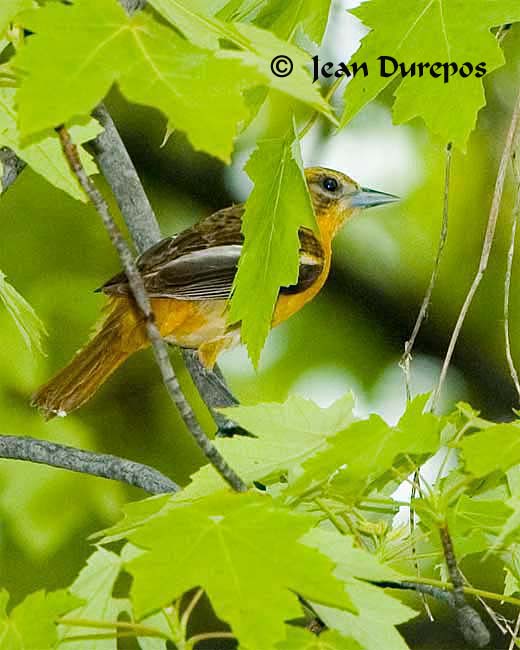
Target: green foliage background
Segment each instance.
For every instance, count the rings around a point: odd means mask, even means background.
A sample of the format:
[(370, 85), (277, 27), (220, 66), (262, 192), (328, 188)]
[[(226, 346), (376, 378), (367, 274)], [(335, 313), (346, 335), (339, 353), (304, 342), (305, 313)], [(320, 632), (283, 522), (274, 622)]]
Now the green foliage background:
[[(40, 316), (50, 336), (44, 341), (45, 359), (27, 349), (8, 311), (0, 308), (0, 432), (30, 435), (133, 458), (156, 467), (184, 485), (204, 461), (168, 401), (149, 353), (140, 353), (130, 360), (80, 413), (46, 424), (28, 405), (30, 393), (55, 370), (65, 364), (89, 334), (103, 301), (93, 290), (118, 269), (118, 261), (93, 209), (50, 184), (29, 168), (0, 200), (1, 237), (0, 268)], [(316, 300), (270, 336), (258, 370), (244, 369), (245, 352), (223, 356), (222, 367), (234, 392), (245, 404), (284, 400), (294, 390), (328, 403), (352, 387), (363, 405), (394, 418), (404, 409), (404, 384), (397, 364), (432, 270), (442, 211), (444, 145), (448, 136), (463, 145), (468, 128), (451, 131), (445, 123), (431, 132), (416, 118), (403, 128), (417, 158), (424, 161), (423, 175), (400, 204), (364, 215), (348, 226), (337, 240), (331, 279)], [(12, 604), (38, 588), (57, 589), (71, 584), (93, 549), (86, 536), (119, 520), (122, 504), (143, 497), (143, 493), (107, 481), (0, 459), (0, 584), (10, 592)], [(468, 140), (466, 154), (456, 149), (453, 162), (449, 238), (433, 303), (416, 348), (415, 393), (432, 389), (462, 301), (476, 269), (502, 148), (517, 88), (520, 34), (515, 25), (504, 41), (505, 65), (485, 80), (487, 107), (480, 112), (476, 130)], [(223, 162), (194, 149), (215, 126), (210, 120), (199, 133), (207, 106), (184, 127), (190, 137), (176, 131), (161, 149), (166, 120), (156, 109), (133, 105), (127, 100), (144, 101), (123, 90), (112, 89), (106, 100), (137, 166), (165, 234), (176, 232), (212, 211), (241, 199)], [(457, 349), (445, 407), (465, 399), (495, 421), (509, 420), (517, 403), (505, 362), (502, 315), (503, 285), (514, 189), (509, 182), (490, 267), (466, 323)], [(449, 611), (436, 607), (443, 624), (409, 623), (405, 630), (411, 647), (459, 647), (461, 641)], [(358, 143), (382, 114), (387, 121), (394, 102), (394, 83), (346, 127)], [(480, 556), (468, 556), (461, 565), (472, 582), (483, 588), (503, 592), (504, 575), (494, 559), (480, 564)], [(325, 118), (317, 125), (312, 154), (326, 164), (325, 150), (338, 136)], [(178, 29), (198, 47), (213, 51), (216, 38), (176, 16)], [(520, 301), (515, 286), (520, 270), (515, 263), (511, 311), (513, 354), (519, 358)], [(177, 356), (176, 366), (209, 432), (212, 421), (193, 391)], [(504, 2), (504, 13), (477, 29), (520, 18), (514, 3)], [(0, 124), (5, 141), (22, 155), (21, 142), (13, 124)], [(441, 115), (453, 112), (444, 96), (436, 97), (429, 126)], [(231, 142), (215, 139), (205, 149), (227, 160)], [(262, 132), (261, 126), (238, 141), (237, 151), (248, 151)], [(272, 29), (282, 40), (290, 35), (282, 10)], [(383, 2), (372, 0), (357, 14), (362, 18), (384, 10)], [(91, 137), (93, 125), (78, 124), (77, 141)], [(268, 77), (257, 59), (249, 69), (252, 77)], [(200, 3), (203, 9), (221, 10), (225, 3)], [(398, 102), (414, 86), (412, 81), (398, 90)], [(315, 95), (301, 98), (315, 106), (320, 104)], [(269, 26), (267, 9), (257, 24)], [(245, 107), (233, 115), (229, 121), (245, 117)], [(54, 116), (34, 127), (50, 128)], [(164, 109), (173, 128), (178, 117)], [(272, 43), (263, 42), (267, 54), (275, 52)], [(43, 121), (41, 107), (35, 103), (32, 109)], [(396, 120), (414, 116), (398, 110)], [(298, 104), (298, 117), (311, 113)], [(67, 608), (57, 596), (56, 611)], [(303, 22), (308, 4), (300, 1)], [(390, 181), (381, 189), (395, 193)], [(405, 598), (418, 609), (416, 598)], [(161, 12), (160, 0), (151, 4)], [(124, 58), (125, 49), (113, 56)], [(512, 513), (503, 511), (503, 522)], [(20, 10), (31, 4), (19, 2)]]

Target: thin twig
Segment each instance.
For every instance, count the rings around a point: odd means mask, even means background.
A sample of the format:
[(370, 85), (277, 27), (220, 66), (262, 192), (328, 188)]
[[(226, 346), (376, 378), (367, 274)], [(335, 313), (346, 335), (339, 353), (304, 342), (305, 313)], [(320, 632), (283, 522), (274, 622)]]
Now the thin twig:
[(509, 650), (513, 650), (516, 646), (516, 642), (520, 628), (520, 613), (517, 617), (514, 629), (512, 632), (511, 639), (508, 649)]
[(517, 225), (520, 212), (520, 171), (518, 168), (515, 151), (512, 155), (512, 163), (515, 174), (517, 189), (517, 193), (514, 207), (512, 215), (512, 220), (510, 244), (508, 252), (506, 273), (504, 287), (504, 329), (506, 357), (511, 377), (520, 401), (520, 383), (511, 348), (509, 310), (510, 294), (512, 273), (515, 251)]
[(143, 316), (145, 329), (170, 398), (177, 407), (183, 420), (206, 457), (228, 484), (236, 491), (247, 491), (247, 486), (231, 468), (203, 431), (191, 407), (183, 394), (169, 358), (167, 346), (162, 338), (155, 321), (148, 296), (142, 279), (136, 267), (132, 253), (110, 213), (107, 203), (86, 172), (79, 157), (77, 148), (72, 141), (69, 133), (64, 125), (57, 128), (64, 154), (80, 185), (100, 216), (112, 242), (118, 253), (134, 299)]
[[(97, 163), (115, 198), (127, 227), (139, 253), (143, 253), (148, 248), (159, 241), (161, 237), (158, 223), (154, 212), (145, 192), (138, 174), (118, 131), (106, 107), (102, 103), (92, 113), (104, 129), (90, 145)], [(229, 390), (217, 366), (211, 371), (206, 370), (199, 361), (198, 355), (191, 350), (182, 350), (182, 355), (189, 372), (203, 400), (210, 410), (220, 432), (234, 426), (221, 414), (216, 409), (220, 407), (232, 406), (239, 403)]]
[(458, 339), (468, 312), (486, 270), (493, 242), (501, 204), (507, 170), (514, 146), (520, 115), (520, 93), (519, 91), (515, 105), (498, 172), (494, 194), (485, 236), (478, 270), (461, 309), (458, 319), (453, 331), (441, 371), (438, 383), (431, 402), (431, 410), (435, 409), (439, 400)]
[(452, 143), (448, 143), (446, 147), (443, 212), (441, 229), (437, 252), (428, 288), (425, 295), (410, 338), (406, 341), (404, 352), (399, 364), (403, 371), (405, 376), (405, 384), (407, 400), (411, 401), (411, 377), (410, 366), (412, 358), (412, 351), (421, 327), (427, 315), (440, 267), (441, 260), (447, 238), (448, 232), (449, 198), (452, 155)]
[(155, 469), (146, 465), (112, 455), (95, 453), (56, 443), (25, 436), (0, 435), (0, 458), (29, 461), (109, 479), (120, 481), (141, 488), (151, 494), (175, 492), (180, 489), (178, 485)]
[[(421, 570), (417, 553), (415, 537), (416, 521), (416, 514), (414, 506), (414, 502), (417, 492), (422, 499), (423, 495), (420, 483), (420, 467), (414, 472), (413, 479), (413, 485), (411, 490), (409, 510), (409, 523), (410, 537), (412, 542), (411, 546), (411, 550), (413, 558), (413, 563), (417, 576), (421, 577)], [(424, 594), (422, 592), (420, 596), (422, 604), (425, 610), (426, 614), (430, 621), (434, 620), (433, 614)], [(408, 376), (407, 378), (407, 399), (410, 400), (411, 398), (408, 381)], [(411, 360), (411, 355), (407, 358)], [(409, 371), (409, 362), (408, 364), (408, 373)], [(433, 289), (432, 283), (430, 286)]]
[(372, 583), (382, 588), (385, 588), (416, 591), (422, 596), (427, 595), (431, 596), (447, 604), (451, 607), (455, 608), (455, 602), (453, 594), (451, 592), (436, 586), (430, 585), (407, 581), (380, 581)]

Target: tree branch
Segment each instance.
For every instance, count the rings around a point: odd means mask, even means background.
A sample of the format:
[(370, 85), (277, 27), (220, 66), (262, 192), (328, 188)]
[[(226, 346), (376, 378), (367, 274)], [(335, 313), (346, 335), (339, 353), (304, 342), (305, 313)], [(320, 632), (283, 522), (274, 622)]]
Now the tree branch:
[(485, 647), (490, 642), (490, 634), (488, 630), (477, 611), (466, 602), (464, 590), (464, 582), (458, 564), (454, 550), (452, 540), (446, 523), (439, 527), (439, 531), (446, 564), (453, 588), (453, 606), (456, 612), (458, 624), (464, 638), (468, 643), (479, 647)]
[(466, 317), (486, 270), (494, 239), (495, 232), (500, 210), (508, 165), (514, 148), (520, 117), (520, 90), (516, 101), (498, 172), (493, 199), (482, 249), (481, 257), (478, 269), (460, 312), (449, 343), (437, 386), (432, 399), (431, 410), (435, 409), (441, 394), (455, 348)]
[[(161, 239), (160, 229), (155, 215), (130, 156), (110, 115), (103, 103), (93, 111), (93, 115), (105, 130), (90, 143), (100, 170), (110, 186), (127, 227), (139, 253), (143, 252)], [(197, 356), (190, 351), (182, 349), (182, 354), (189, 372), (203, 400), (210, 410), (220, 432), (224, 432), (235, 425), (217, 411), (218, 407), (235, 406), (238, 402), (231, 393), (217, 367), (214, 372), (204, 369)], [(147, 3), (143, 0), (120, 0), (123, 6), (129, 14)]]
[(432, 296), (436, 283), (442, 257), (447, 238), (448, 232), (449, 198), (452, 154), (452, 143), (448, 143), (446, 147), (445, 177), (444, 184), (444, 199), (441, 230), (437, 252), (429, 284), (418, 314), (411, 336), (405, 343), (405, 349), (399, 363), (405, 375), (405, 384), (407, 400), (411, 401), (411, 375), (410, 366), (412, 358), (412, 351), (423, 322), (426, 319)]
[(234, 490), (242, 492), (247, 490), (247, 486), (228, 464), (221, 454), (204, 433), (190, 405), (183, 394), (169, 358), (167, 344), (163, 339), (156, 324), (148, 296), (142, 279), (135, 263), (133, 255), (110, 213), (107, 203), (86, 172), (81, 162), (77, 148), (71, 140), (68, 130), (63, 125), (57, 129), (64, 154), (81, 187), (92, 203), (100, 216), (112, 242), (118, 253), (134, 299), (144, 318), (144, 325), (165, 385), (169, 395), (198, 445), (209, 461)]
[(179, 486), (157, 470), (146, 465), (108, 454), (101, 454), (83, 450), (68, 446), (26, 436), (0, 435), (0, 458), (29, 461), (118, 481), (141, 488), (151, 494), (156, 494), (179, 491)]

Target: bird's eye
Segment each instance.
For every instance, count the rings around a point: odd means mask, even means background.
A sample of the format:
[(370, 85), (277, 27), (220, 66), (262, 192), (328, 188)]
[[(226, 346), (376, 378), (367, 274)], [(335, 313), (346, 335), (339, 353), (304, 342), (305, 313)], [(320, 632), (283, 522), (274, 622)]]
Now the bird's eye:
[(331, 177), (328, 177), (323, 180), (322, 185), (325, 190), (329, 192), (333, 193), (337, 191), (339, 187), (339, 183), (338, 182), (335, 178)]

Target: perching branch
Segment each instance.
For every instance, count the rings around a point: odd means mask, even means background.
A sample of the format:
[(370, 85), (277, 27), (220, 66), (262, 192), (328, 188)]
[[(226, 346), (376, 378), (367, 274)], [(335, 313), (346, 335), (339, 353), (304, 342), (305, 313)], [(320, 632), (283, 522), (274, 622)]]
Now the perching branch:
[(157, 470), (146, 465), (108, 454), (101, 454), (82, 450), (65, 445), (37, 439), (26, 436), (0, 435), (0, 457), (5, 458), (33, 462), (118, 481), (141, 488), (150, 494), (156, 494), (179, 491), (179, 486)]
[(118, 253), (134, 299), (144, 318), (144, 325), (165, 385), (169, 395), (198, 445), (208, 460), (233, 489), (240, 492), (247, 490), (247, 486), (228, 464), (221, 454), (205, 434), (181, 389), (170, 360), (166, 343), (163, 339), (156, 324), (148, 296), (131, 251), (110, 213), (107, 203), (86, 172), (81, 162), (77, 148), (71, 140), (68, 130), (62, 126), (57, 129), (64, 154), (81, 187), (92, 203), (100, 216), (112, 242)]
[[(110, 187), (133, 240), (139, 253), (141, 253), (162, 238), (157, 220), (132, 161), (117, 129), (106, 107), (102, 103), (94, 110), (93, 115), (105, 130), (90, 144), (99, 167)], [(225, 431), (231, 423), (215, 409), (219, 407), (233, 406), (238, 403), (229, 390), (217, 366), (214, 371), (207, 371), (200, 362), (197, 355), (188, 350), (182, 350), (184, 361), (203, 400), (210, 409), (219, 429)]]
[[(111, 188), (137, 248), (141, 252), (161, 238), (157, 221), (133, 164), (105, 105), (100, 105), (95, 111), (95, 115), (105, 129), (91, 144), (95, 150), (96, 161)], [(136, 467), (136, 475), (141, 474), (143, 488), (151, 493), (159, 491), (170, 491), (173, 484), (168, 479), (149, 482), (147, 477), (162, 476), (154, 469), (145, 465), (103, 454), (63, 447), (71, 452), (67, 461), (59, 465), (53, 462), (56, 445), (47, 441), (23, 437), (24, 456), (19, 456), (20, 448), (17, 438), (5, 435), (0, 450), (0, 457), (25, 459), (82, 472), (126, 482), (125, 472), (119, 471), (118, 460), (123, 468)], [(235, 405), (237, 401), (226, 386), (224, 379), (220, 373), (206, 371), (201, 365), (196, 355), (186, 349), (183, 353), (189, 371), (203, 399), (212, 412), (220, 431), (234, 430), (234, 424), (213, 409), (217, 407)], [(0, 181), (0, 195), (9, 188), (26, 165), (15, 153), (7, 148), (1, 148), (0, 153), (1, 176)], [(121, 4), (129, 14), (144, 7), (146, 0), (121, 0)]]
[(434, 393), (432, 401), (432, 410), (434, 410), (441, 394), (454, 351), (467, 314), (486, 270), (494, 239), (495, 232), (501, 205), (507, 169), (514, 147), (520, 116), (520, 92), (519, 93), (515, 105), (498, 172), (493, 199), (478, 269), (460, 312), (458, 319), (453, 331), (441, 371), (437, 387)]
[[(98, 165), (110, 187), (139, 254), (161, 239), (158, 222), (129, 154), (109, 113), (104, 105), (100, 104), (94, 111), (93, 115), (105, 129), (91, 144)], [(220, 432), (224, 432), (229, 428), (235, 426), (215, 409), (235, 405), (239, 403), (231, 393), (217, 367), (214, 372), (205, 370), (196, 355), (183, 349), (182, 354), (188, 370), (203, 400), (210, 410)], [(146, 5), (146, 0), (119, 0), (129, 16)]]

